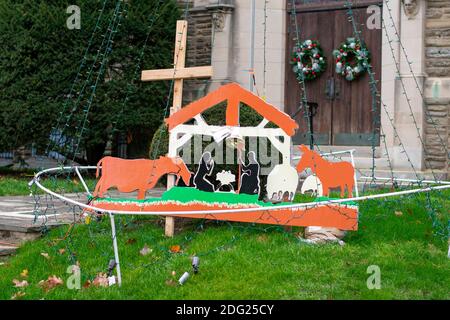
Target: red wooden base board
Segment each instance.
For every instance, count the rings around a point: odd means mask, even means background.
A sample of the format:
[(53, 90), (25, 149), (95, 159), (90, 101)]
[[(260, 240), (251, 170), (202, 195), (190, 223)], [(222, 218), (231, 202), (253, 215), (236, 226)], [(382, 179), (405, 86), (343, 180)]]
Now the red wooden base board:
[(190, 211), (203, 210), (206, 214), (178, 215), (174, 216), (179, 217), (229, 221), (268, 224), (273, 224), (287, 226), (310, 226), (333, 227), (343, 230), (357, 230), (358, 226), (358, 208), (354, 206), (334, 204), (319, 205), (314, 207), (293, 209), (285, 208), (281, 208), (276, 210), (258, 211), (252, 211), (236, 213), (212, 214), (207, 212), (214, 210), (235, 209), (239, 206), (228, 206), (221, 204), (214, 204), (199, 202), (182, 203), (174, 201), (147, 203), (120, 202), (106, 201), (94, 201), (90, 204), (95, 207), (107, 210), (130, 211), (140, 212), (151, 211), (159, 211), (162, 213), (166, 211)]

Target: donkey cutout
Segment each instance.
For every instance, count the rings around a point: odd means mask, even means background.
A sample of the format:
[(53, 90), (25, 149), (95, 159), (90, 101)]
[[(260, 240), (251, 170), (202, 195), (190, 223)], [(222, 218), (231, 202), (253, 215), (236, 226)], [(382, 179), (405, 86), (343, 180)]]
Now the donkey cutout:
[(153, 188), (161, 177), (166, 174), (173, 174), (177, 176), (177, 184), (181, 176), (186, 185), (190, 184), (191, 173), (181, 158), (172, 158), (163, 156), (156, 160), (141, 159), (131, 160), (127, 160), (108, 156), (103, 158), (98, 162), (97, 167), (96, 177), (99, 177), (100, 166), (101, 168), (101, 176), (95, 187), (94, 194), (95, 197), (103, 197), (104, 193), (111, 187), (115, 187), (121, 192), (132, 192), (138, 190), (138, 194), (137, 199), (145, 199), (146, 190)]
[(324, 159), (316, 152), (301, 144), (300, 149), (303, 153), (303, 154), (296, 168), (298, 173), (302, 172), (305, 168), (310, 168), (322, 183), (323, 193), (324, 196), (328, 196), (331, 188), (341, 188), (340, 198), (344, 197), (345, 192), (345, 188), (347, 188), (348, 197), (352, 197), (352, 193), (354, 185), (354, 169), (351, 163), (347, 162), (330, 162)]

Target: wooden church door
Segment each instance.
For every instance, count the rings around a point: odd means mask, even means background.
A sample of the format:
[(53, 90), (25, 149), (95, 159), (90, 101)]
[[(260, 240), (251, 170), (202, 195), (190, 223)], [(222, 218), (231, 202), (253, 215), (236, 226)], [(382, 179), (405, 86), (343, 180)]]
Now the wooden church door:
[[(335, 73), (335, 59), (331, 52), (349, 37), (353, 37), (353, 27), (347, 14), (347, 10), (344, 6), (345, 1), (327, 0), (312, 0), (310, 1), (297, 1), (296, 11), (300, 42), (308, 39), (319, 41), (327, 61), (326, 70), (317, 78), (306, 82), (306, 97), (308, 102), (313, 102), (318, 104), (317, 114), (313, 118), (314, 143), (321, 145), (334, 145), (367, 146), (372, 145), (372, 140), (374, 128), (374, 119), (378, 121), (380, 114), (380, 106), (378, 102), (375, 115), (372, 109), (372, 97), (369, 84), (369, 76), (367, 72), (352, 81), (348, 81), (342, 76)], [(291, 115), (298, 114), (294, 117), (300, 127), (293, 140), (295, 144), (309, 144), (308, 125), (307, 117), (303, 111), (297, 113), (301, 104), (300, 86), (295, 74), (292, 69), (291, 54), (296, 43), (296, 31), (295, 22), (290, 4), (288, 10), (286, 73), (285, 100), (286, 112)], [(381, 50), (382, 32), (381, 28), (369, 29), (366, 23), (373, 12), (366, 12), (369, 5), (380, 5), (381, 1), (366, 0), (354, 2), (353, 10), (362, 37), (371, 54), (371, 62), (379, 91), (381, 86)], [(376, 145), (379, 145), (379, 134), (376, 129)]]

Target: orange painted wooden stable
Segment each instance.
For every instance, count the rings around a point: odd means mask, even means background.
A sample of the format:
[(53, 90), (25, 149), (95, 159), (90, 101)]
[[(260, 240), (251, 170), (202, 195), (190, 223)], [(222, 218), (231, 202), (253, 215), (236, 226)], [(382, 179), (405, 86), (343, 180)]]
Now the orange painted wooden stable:
[[(174, 200), (166, 200), (145, 202), (139, 201), (125, 201), (110, 199), (94, 199), (90, 204), (100, 209), (135, 212), (145, 212), (202, 211), (206, 214), (175, 215), (175, 217), (194, 218), (252, 223), (273, 224), (287, 226), (312, 226), (333, 227), (343, 230), (357, 230), (358, 222), (358, 207), (354, 205), (328, 203), (321, 205), (314, 205), (306, 208), (282, 208), (270, 210), (217, 214), (207, 213), (216, 210), (229, 210), (241, 208), (262, 208), (257, 204), (226, 204), (213, 201), (209, 202), (199, 201), (195, 199), (186, 203)], [(178, 111), (165, 120), (170, 130), (189, 121), (208, 109), (222, 102), (227, 102), (226, 111), (226, 126), (239, 126), (239, 107), (241, 102), (253, 109), (267, 120), (279, 126), (288, 136), (292, 136), (298, 127), (297, 123), (286, 114), (237, 84), (233, 83), (224, 86)], [(177, 168), (163, 171), (169, 173), (180, 173)], [(127, 174), (128, 170), (116, 170), (122, 174)], [(130, 173), (135, 169), (130, 167)]]
[[(281, 208), (277, 210), (257, 211), (250, 211), (238, 213), (210, 214), (174, 215), (178, 217), (240, 222), (270, 224), (288, 226), (311, 226), (334, 227), (343, 230), (357, 230), (358, 226), (358, 210), (357, 206), (341, 204), (330, 204), (332, 203), (313, 207), (292, 209), (288, 208)], [(174, 201), (170, 201), (151, 203), (123, 202), (97, 201), (95, 200), (90, 204), (95, 207), (107, 210), (133, 211), (137, 212), (150, 211), (166, 212), (169, 211), (193, 211), (202, 210), (206, 212), (214, 210), (226, 210), (240, 208), (237, 206), (226, 206), (218, 204), (195, 202), (184, 204)], [(259, 209), (259, 206), (254, 207)]]

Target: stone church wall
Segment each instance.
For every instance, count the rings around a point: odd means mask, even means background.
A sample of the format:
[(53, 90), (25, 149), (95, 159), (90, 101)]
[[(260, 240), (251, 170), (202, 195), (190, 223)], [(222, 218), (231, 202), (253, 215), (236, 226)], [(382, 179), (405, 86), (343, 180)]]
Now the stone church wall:
[[(427, 0), (425, 39), (425, 62), (426, 72), (428, 77), (426, 81), (426, 92), (427, 110), (432, 119), (426, 119), (425, 130), (427, 150), (427, 158), (429, 165), (436, 169), (449, 171), (449, 156), (448, 149), (450, 145), (450, 1), (446, 0)], [(442, 144), (442, 142), (447, 145), (447, 150)]]

